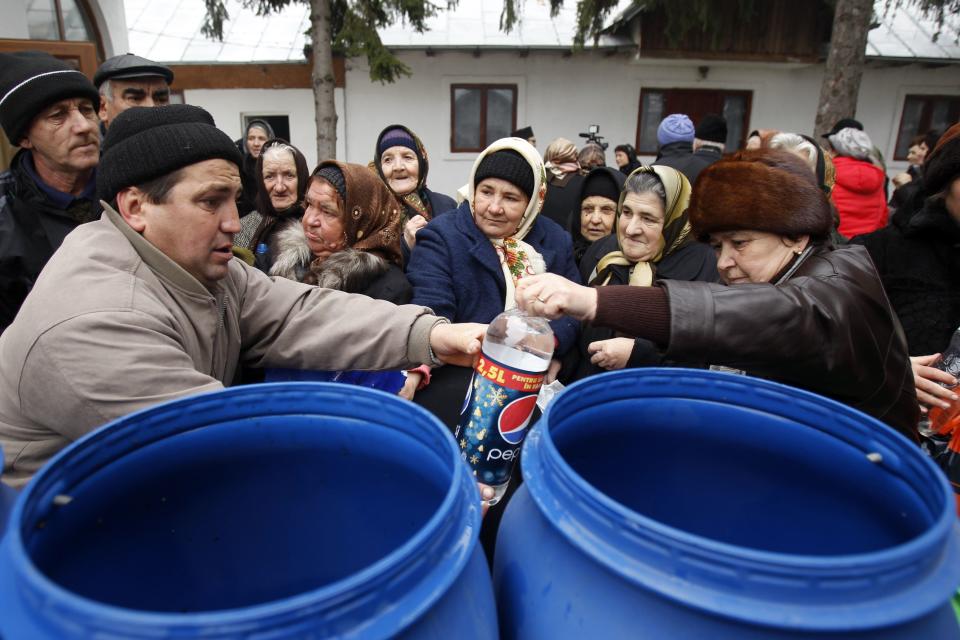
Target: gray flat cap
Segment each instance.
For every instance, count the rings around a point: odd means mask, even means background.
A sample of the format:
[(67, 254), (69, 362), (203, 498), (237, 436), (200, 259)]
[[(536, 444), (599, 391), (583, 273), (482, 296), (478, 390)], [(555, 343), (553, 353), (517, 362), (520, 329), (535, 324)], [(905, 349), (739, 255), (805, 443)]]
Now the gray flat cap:
[(169, 85), (173, 83), (174, 72), (168, 67), (153, 61), (128, 53), (108, 58), (96, 71), (93, 78), (94, 85), (99, 88), (104, 81), (112, 79), (123, 79), (147, 77), (163, 77)]

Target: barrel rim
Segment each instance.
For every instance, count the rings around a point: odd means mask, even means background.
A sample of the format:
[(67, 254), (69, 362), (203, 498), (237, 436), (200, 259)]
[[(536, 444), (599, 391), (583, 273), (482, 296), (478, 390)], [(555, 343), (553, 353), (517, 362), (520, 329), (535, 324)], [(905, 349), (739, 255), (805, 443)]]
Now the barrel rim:
[[(828, 398), (774, 382), (722, 372), (675, 368), (642, 368), (607, 373), (581, 380), (567, 388), (548, 408), (525, 442), (522, 460), (525, 484), (540, 513), (570, 544), (626, 580), (637, 583), (668, 598), (720, 616), (779, 627), (814, 630), (864, 629), (899, 623), (922, 616), (945, 603), (955, 588), (960, 561), (959, 526), (952, 510), (952, 492), (942, 473), (914, 444), (878, 420)], [(919, 473), (922, 478), (909, 477), (909, 485), (935, 487), (942, 509), (930, 512), (933, 523), (923, 534), (889, 549), (850, 555), (818, 556), (755, 550), (685, 532), (633, 511), (596, 489), (562, 459), (549, 431), (553, 417), (569, 409), (572, 403), (604, 404), (616, 398), (591, 401), (593, 386), (609, 390), (629, 386), (631, 396), (659, 397), (649, 391), (658, 381), (677, 386), (672, 396), (704, 400), (704, 392), (737, 391), (736, 401), (757, 410), (797, 420), (797, 415), (816, 406), (824, 416), (834, 416), (832, 429), (870, 429), (871, 445), (902, 454), (880, 464), (895, 463), (911, 467), (899, 476)], [(717, 587), (725, 568), (739, 575), (763, 575), (786, 591), (802, 592), (814, 587), (828, 590), (830, 598), (818, 603), (780, 601), (761, 597), (767, 593), (760, 588), (741, 595)], [(857, 599), (857, 581), (865, 570), (872, 571), (871, 580), (908, 583), (888, 598)], [(790, 400), (779, 413), (763, 406), (764, 393)], [(684, 565), (687, 570), (680, 581), (662, 558)], [(657, 577), (632, 554), (659, 561)], [(561, 503), (567, 511), (562, 522), (551, 509)], [(701, 573), (714, 566), (718, 573), (705, 580)], [(854, 437), (844, 441), (867, 451)], [(806, 424), (837, 437), (821, 425)], [(937, 548), (941, 554), (929, 554), (929, 548)], [(588, 539), (582, 534), (587, 530), (594, 534)], [(841, 601), (846, 592), (851, 602)], [(933, 592), (944, 594), (934, 600)], [(796, 574), (803, 569), (802, 581)]]
[[(462, 462), (453, 437), (437, 418), (421, 407), (378, 390), (325, 382), (286, 382), (233, 387), (180, 398), (140, 410), (102, 426), (60, 451), (20, 493), (11, 514), (8, 533), (0, 547), (0, 565), (6, 560), (20, 580), (15, 587), (21, 598), (43, 605), (43, 617), (50, 623), (61, 621), (66, 629), (89, 624), (83, 632), (117, 633), (133, 637), (155, 637), (158, 627), (180, 632), (205, 628), (203, 637), (220, 638), (261, 631), (264, 623), (294, 629), (318, 622), (328, 627), (352, 603), (357, 610), (370, 605), (367, 591), (388, 582), (400, 596), (395, 606), (374, 612), (374, 617), (351, 617), (336, 629), (339, 635), (360, 627), (368, 637), (388, 637), (417, 622), (449, 589), (465, 569), (477, 545), (482, 509), (477, 488)], [(71, 484), (62, 476), (85, 471), (100, 456), (114, 460), (119, 450), (130, 452), (176, 434), (200, 428), (212, 423), (177, 425), (163, 417), (191, 404), (193, 418), (201, 414), (199, 407), (241, 409), (254, 408), (264, 399), (278, 394), (334, 402), (348, 394), (351, 407), (339, 412), (346, 417), (364, 395), (378, 407), (378, 417), (388, 415), (391, 404), (408, 419), (391, 426), (402, 428), (408, 436), (430, 438), (427, 449), (439, 457), (452, 472), (450, 486), (433, 515), (409, 539), (386, 556), (346, 578), (294, 596), (240, 608), (189, 613), (158, 612), (129, 609), (93, 600), (65, 589), (43, 574), (33, 563), (25, 547), (23, 531), (40, 518), (39, 512)], [(258, 416), (250, 413), (233, 415), (229, 412), (221, 421)], [(142, 423), (158, 422), (153, 428), (142, 428)], [(303, 415), (303, 410), (288, 412)]]

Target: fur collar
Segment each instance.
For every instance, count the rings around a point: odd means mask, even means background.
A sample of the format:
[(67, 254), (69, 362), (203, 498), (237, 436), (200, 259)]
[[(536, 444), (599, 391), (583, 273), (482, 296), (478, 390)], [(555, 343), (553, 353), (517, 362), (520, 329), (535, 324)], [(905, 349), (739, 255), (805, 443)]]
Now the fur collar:
[(270, 275), (296, 280), (326, 288), (335, 289), (351, 293), (361, 293), (365, 291), (391, 267), (388, 261), (373, 253), (350, 248), (337, 252), (320, 263), (314, 262), (300, 221), (293, 220), (288, 222), (274, 234), (271, 240), (271, 253), (274, 257), (270, 271)]

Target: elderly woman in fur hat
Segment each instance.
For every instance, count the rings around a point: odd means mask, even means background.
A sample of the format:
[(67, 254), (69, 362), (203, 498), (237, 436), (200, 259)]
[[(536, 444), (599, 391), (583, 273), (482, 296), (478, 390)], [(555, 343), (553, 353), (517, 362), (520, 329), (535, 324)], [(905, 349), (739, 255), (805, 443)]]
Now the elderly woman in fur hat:
[[(501, 312), (514, 307), (514, 290), (518, 283), (535, 274), (549, 272), (579, 281), (570, 235), (552, 220), (539, 215), (546, 193), (546, 175), (542, 160), (534, 147), (519, 138), (504, 138), (493, 143), (479, 155), (473, 166), (468, 185), (468, 197), (453, 213), (438, 217), (420, 231), (407, 271), (414, 290), (413, 303), (430, 307), (437, 314), (455, 322), (466, 321), (488, 323)], [(430, 385), (416, 394), (417, 402), (434, 412), (448, 427), (456, 424), (472, 370), (461, 367), (444, 367), (437, 370)], [(579, 327), (575, 320), (562, 318), (550, 323), (558, 343), (555, 352), (557, 359), (575, 343)], [(417, 374), (411, 374), (408, 385), (422, 382)]]
[(582, 287), (551, 274), (527, 279), (518, 284), (516, 295), (520, 308), (549, 318), (567, 315), (655, 342), (667, 358), (680, 363), (721, 365), (823, 394), (875, 416), (917, 442), (918, 406), (905, 339), (867, 252), (861, 247), (834, 249), (829, 240), (832, 219), (830, 207), (812, 172), (801, 159), (788, 152), (764, 149), (738, 153), (705, 169), (694, 186), (689, 210), (692, 232), (715, 248), (722, 284), (668, 280), (649, 286)]
[(400, 245), (400, 205), (382, 181), (365, 166), (325, 160), (313, 171), (305, 195), (305, 209), (302, 220), (289, 222), (276, 233), (276, 253), (269, 274), (351, 293), (358, 293), (399, 304), (410, 302), (412, 290), (403, 272)]

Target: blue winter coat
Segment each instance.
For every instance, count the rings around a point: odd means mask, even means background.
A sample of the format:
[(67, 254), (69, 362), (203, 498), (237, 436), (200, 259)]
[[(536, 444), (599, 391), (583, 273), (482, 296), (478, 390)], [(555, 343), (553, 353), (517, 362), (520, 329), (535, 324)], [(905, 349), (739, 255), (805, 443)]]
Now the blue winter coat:
[[(447, 318), (452, 322), (469, 322), (488, 323), (504, 309), (506, 290), (503, 273), (496, 251), (490, 241), (475, 224), (468, 203), (464, 202), (455, 211), (435, 218), (418, 233), (406, 275), (413, 286), (412, 304), (427, 306), (436, 314)], [(542, 255), (548, 271), (580, 284), (581, 279), (573, 257), (571, 237), (558, 224), (539, 216), (524, 240)], [(580, 324), (568, 316), (549, 323), (559, 343), (555, 355), (560, 356), (576, 343)]]
[[(454, 199), (443, 194), (424, 188), (429, 198), (433, 217), (455, 210), (457, 206)], [(410, 250), (405, 237), (401, 234), (401, 251), (404, 265), (408, 265), (410, 261)]]

